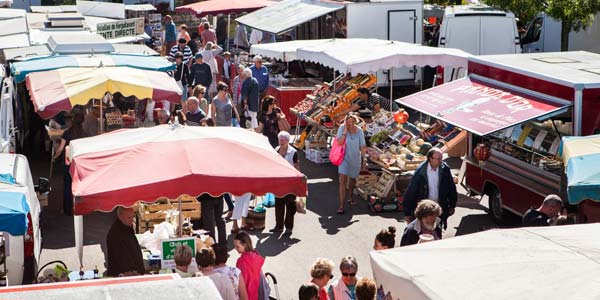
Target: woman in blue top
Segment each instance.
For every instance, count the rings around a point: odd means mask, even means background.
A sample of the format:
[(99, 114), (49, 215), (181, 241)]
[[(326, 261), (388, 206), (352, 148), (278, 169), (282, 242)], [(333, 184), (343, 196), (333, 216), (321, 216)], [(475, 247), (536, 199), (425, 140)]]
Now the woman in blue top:
[[(348, 196), (350, 204), (356, 204), (352, 199), (353, 191), (361, 168), (366, 167), (366, 144), (363, 131), (355, 125), (358, 120), (354, 114), (349, 114), (346, 118), (344, 125), (340, 126), (337, 135), (337, 142), (341, 145), (345, 144), (345, 152), (342, 164), (338, 166), (339, 180), (339, 207), (337, 211), (338, 214), (344, 214), (344, 201)], [(346, 188), (348, 185), (348, 191)]]

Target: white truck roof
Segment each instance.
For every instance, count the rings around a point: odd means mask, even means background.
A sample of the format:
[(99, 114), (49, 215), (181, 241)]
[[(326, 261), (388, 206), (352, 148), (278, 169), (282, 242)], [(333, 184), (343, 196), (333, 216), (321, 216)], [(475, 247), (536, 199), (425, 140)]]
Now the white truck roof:
[(538, 53), (495, 55), (479, 56), (468, 59), (473, 62), (494, 66), (503, 69), (526, 75), (572, 86), (576, 84), (583, 84), (587, 88), (600, 88), (600, 54), (583, 51), (572, 51), (568, 52), (556, 52)]
[(450, 17), (454, 16), (477, 15), (497, 15), (501, 16), (514, 15), (510, 12), (484, 5), (458, 5), (456, 6), (447, 6), (445, 10), (444, 16), (450, 16)]

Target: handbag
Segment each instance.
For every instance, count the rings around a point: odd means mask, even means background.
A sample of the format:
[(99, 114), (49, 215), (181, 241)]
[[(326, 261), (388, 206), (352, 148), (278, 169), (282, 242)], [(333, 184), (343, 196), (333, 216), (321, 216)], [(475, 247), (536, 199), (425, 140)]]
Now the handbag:
[(341, 145), (338, 143), (337, 138), (334, 138), (329, 156), (330, 161), (333, 165), (337, 166), (341, 165), (344, 159), (346, 145), (345, 144)]
[(176, 81), (177, 84), (182, 91), (182, 92), (184, 91), (184, 87), (182, 83), (183, 75), (185, 67), (186, 67), (185, 64), (182, 63), (182, 66), (181, 75), (179, 79), (179, 80)]
[(284, 116), (283, 118), (279, 118), (277, 122), (278, 123), (278, 127), (280, 131), (285, 131), (289, 132), (291, 130), (291, 126), (290, 124)]

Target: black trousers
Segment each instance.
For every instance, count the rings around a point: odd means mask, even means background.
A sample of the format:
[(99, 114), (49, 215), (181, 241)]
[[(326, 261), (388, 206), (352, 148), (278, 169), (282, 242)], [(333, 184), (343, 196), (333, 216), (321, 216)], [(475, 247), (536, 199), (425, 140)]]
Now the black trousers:
[(283, 229), (285, 223), (285, 228), (289, 230), (293, 230), (294, 220), (294, 216), (296, 212), (296, 206), (295, 202), (296, 196), (294, 195), (288, 195), (282, 198), (275, 198), (275, 205), (276, 225), (275, 227), (279, 229)]
[[(201, 203), (201, 215), (203, 223), (203, 229), (207, 230), (212, 238), (217, 242), (221, 244), (226, 244), (226, 227), (225, 222), (222, 216), (223, 212), (223, 203), (224, 201), (222, 197), (215, 198), (211, 197), (202, 197), (200, 201)], [(218, 241), (215, 235), (215, 226), (217, 227), (218, 233)]]

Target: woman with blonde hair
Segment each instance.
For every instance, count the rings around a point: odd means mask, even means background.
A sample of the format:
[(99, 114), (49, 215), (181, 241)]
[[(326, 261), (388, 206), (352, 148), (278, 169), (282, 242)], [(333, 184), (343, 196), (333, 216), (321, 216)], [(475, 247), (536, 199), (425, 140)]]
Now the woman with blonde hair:
[(358, 119), (353, 112), (347, 116), (343, 125), (338, 130), (336, 140), (339, 145), (345, 145), (345, 151), (343, 161), (338, 167), (339, 179), (339, 207), (336, 213), (340, 214), (344, 214), (344, 203), (347, 197), (350, 204), (355, 204), (353, 198), (353, 193), (360, 170), (366, 167), (366, 143), (363, 131), (357, 125)]
[(330, 259), (324, 258), (318, 258), (313, 264), (310, 269), (310, 274), (312, 278), (311, 282), (315, 284), (319, 287), (319, 300), (329, 300), (329, 296), (327, 292), (326, 287), (329, 282), (333, 277), (332, 272), (333, 272), (334, 264)]
[(224, 50), (219, 46), (211, 42), (207, 42), (205, 46), (204, 50), (198, 52), (202, 54), (203, 61), (208, 64), (211, 70), (212, 76), (212, 81), (209, 88), (208, 86), (209, 96), (211, 99), (216, 91), (216, 85), (217, 83), (216, 76), (219, 72), (218, 71), (218, 66), (216, 60), (216, 56)]

